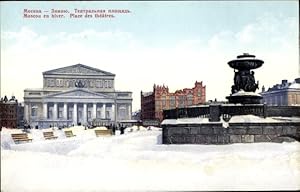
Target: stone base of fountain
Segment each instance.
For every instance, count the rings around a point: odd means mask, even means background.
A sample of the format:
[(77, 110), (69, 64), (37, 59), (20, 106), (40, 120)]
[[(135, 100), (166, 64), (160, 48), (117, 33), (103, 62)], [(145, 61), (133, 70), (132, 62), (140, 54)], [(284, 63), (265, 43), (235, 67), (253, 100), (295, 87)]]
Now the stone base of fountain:
[(262, 96), (259, 94), (251, 92), (247, 92), (241, 91), (230, 95), (225, 98), (228, 99), (229, 103), (230, 103), (239, 104), (237, 103), (244, 104), (260, 104), (262, 99)]
[[(173, 123), (171, 119), (162, 123), (163, 132), (163, 136), (162, 140), (163, 144), (222, 144), (245, 143), (273, 142), (278, 143), (285, 142), (289, 142), (300, 141), (300, 121), (294, 121), (296, 122), (289, 121), (267, 122), (267, 120), (263, 122), (236, 122), (230, 123), (215, 122), (211, 123), (207, 122), (187, 122)], [(173, 121), (181, 121), (179, 119)], [(223, 124), (227, 124), (226, 128)]]

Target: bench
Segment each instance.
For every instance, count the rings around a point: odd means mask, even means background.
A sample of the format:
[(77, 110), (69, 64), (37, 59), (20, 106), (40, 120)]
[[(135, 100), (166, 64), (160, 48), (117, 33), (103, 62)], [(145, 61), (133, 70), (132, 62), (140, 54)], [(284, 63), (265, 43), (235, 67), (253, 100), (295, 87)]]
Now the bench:
[(28, 134), (26, 133), (18, 133), (14, 134), (11, 134), (11, 136), (15, 143), (17, 144), (21, 142), (30, 142), (28, 141), (33, 142), (31, 141), (33, 140), (28, 138)]
[(53, 132), (51, 131), (47, 132), (43, 132), (44, 137), (46, 140), (51, 139), (57, 139), (57, 136), (54, 136)]
[(96, 137), (102, 136), (106, 136), (104, 135), (108, 136), (112, 135), (112, 131), (110, 130), (95, 130)]
[(65, 136), (68, 137), (73, 137), (77, 136), (73, 134), (72, 130), (68, 130), (70, 131), (63, 131), (65, 132)]

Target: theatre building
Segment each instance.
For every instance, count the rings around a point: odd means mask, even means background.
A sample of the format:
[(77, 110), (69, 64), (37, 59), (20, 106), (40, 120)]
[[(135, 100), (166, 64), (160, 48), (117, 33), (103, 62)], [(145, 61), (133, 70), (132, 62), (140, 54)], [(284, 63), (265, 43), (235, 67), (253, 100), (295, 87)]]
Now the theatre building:
[(132, 92), (126, 91), (115, 91), (115, 81), (114, 83), (115, 74), (81, 64), (78, 64), (51, 70), (43, 72), (43, 88), (37, 89), (24, 89), (24, 117), (29, 124), (33, 127), (67, 126), (80, 124), (83, 125), (88, 125), (94, 123), (109, 124), (116, 123), (123, 120), (131, 120), (132, 104)]
[(146, 120), (156, 120), (163, 121), (163, 111), (168, 109), (185, 107), (193, 105), (203, 104), (206, 100), (206, 86), (203, 86), (202, 82), (196, 82), (193, 88), (183, 88), (185, 89), (175, 91), (174, 93), (170, 93), (168, 87), (155, 85), (153, 87), (153, 92), (141, 92), (141, 120), (145, 121)]

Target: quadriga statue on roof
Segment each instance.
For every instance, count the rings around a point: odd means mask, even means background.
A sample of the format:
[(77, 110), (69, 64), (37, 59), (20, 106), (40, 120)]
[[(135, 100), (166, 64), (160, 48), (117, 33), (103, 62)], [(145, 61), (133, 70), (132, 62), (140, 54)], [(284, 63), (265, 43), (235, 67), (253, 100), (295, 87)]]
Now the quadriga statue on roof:
[(80, 80), (79, 80), (75, 82), (75, 87), (80, 88), (86, 87), (85, 86), (85, 84)]

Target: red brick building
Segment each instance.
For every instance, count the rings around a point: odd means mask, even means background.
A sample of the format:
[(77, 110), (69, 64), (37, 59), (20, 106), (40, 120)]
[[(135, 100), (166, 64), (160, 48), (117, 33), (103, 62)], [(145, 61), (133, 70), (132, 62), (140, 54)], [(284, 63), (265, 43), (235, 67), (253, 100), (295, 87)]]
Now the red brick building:
[(193, 88), (185, 88), (181, 90), (178, 90), (171, 94), (168, 87), (155, 85), (153, 87), (153, 92), (141, 92), (141, 120), (153, 120), (157, 119), (162, 122), (163, 118), (163, 110), (175, 108), (179, 108), (188, 106), (201, 104), (205, 103), (206, 99), (206, 86), (203, 86), (202, 82), (196, 82)]
[(6, 96), (3, 98), (1, 98), (0, 105), (0, 128), (4, 127), (9, 128), (16, 128), (17, 126), (17, 117), (18, 103), (14, 96), (9, 100), (8, 100)]

